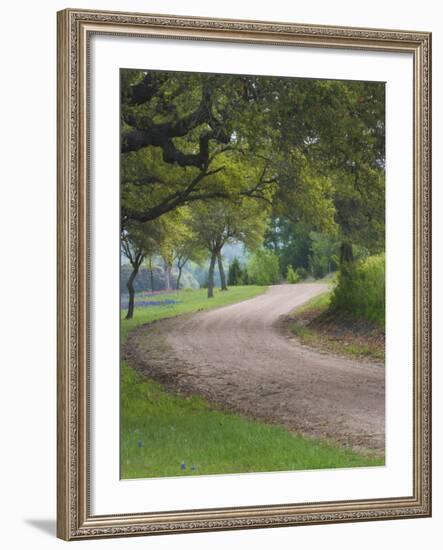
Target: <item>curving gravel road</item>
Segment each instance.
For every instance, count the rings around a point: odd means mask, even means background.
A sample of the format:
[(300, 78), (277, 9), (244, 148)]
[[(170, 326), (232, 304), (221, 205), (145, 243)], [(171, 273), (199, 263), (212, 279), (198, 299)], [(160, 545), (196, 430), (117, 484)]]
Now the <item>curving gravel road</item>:
[(314, 296), (325, 291), (327, 286), (315, 283), (273, 286), (264, 294), (240, 303), (200, 313), (173, 318), (140, 327), (131, 334), (125, 346), (125, 356), (131, 364), (144, 373), (158, 379), (175, 391), (200, 394), (222, 407), (256, 418), (284, 425), (291, 430), (317, 437), (331, 438), (355, 449), (375, 451), (381, 455), (384, 450), (385, 401), (385, 374), (383, 365), (318, 352), (299, 344), (296, 339), (282, 330), (279, 321), (285, 315)]

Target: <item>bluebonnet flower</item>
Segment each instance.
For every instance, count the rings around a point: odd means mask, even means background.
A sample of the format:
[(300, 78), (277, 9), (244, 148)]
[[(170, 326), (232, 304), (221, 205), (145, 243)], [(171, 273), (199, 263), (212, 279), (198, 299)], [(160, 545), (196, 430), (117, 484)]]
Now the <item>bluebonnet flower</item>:
[(186, 463), (182, 462), (180, 467), (181, 467), (182, 470), (185, 470), (186, 468)]
[(142, 439), (138, 440), (137, 444), (138, 448), (141, 448), (142, 446), (142, 440), (140, 440)]

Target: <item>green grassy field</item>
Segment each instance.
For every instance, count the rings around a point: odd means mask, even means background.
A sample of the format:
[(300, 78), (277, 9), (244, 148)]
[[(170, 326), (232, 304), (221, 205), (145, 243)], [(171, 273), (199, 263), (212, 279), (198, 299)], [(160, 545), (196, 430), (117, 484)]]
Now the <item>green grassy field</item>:
[[(280, 426), (268, 425), (215, 409), (199, 396), (183, 397), (167, 393), (158, 382), (142, 378), (123, 361), (121, 371), (121, 475), (122, 479), (135, 478), (271, 471), (366, 466), (375, 466), (385, 464), (382, 458), (365, 456), (336, 446), (290, 433)], [(233, 303), (252, 297), (264, 291), (266, 287), (233, 287), (227, 292), (217, 291), (212, 301), (207, 299), (205, 290), (185, 291), (167, 295), (168, 299), (176, 300), (180, 303), (150, 307), (136, 307), (134, 319), (121, 322), (122, 343), (131, 329), (141, 325), (159, 319)], [(166, 295), (156, 295), (152, 300), (164, 300)]]

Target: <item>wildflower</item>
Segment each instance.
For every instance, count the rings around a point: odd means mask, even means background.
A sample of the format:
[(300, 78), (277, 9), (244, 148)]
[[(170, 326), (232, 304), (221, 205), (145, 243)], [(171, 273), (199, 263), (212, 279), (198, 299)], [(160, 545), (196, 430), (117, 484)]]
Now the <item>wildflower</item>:
[(184, 470), (186, 469), (186, 463), (182, 462), (181, 465), (181, 469)]
[(142, 446), (142, 441), (140, 438), (137, 443), (138, 448), (141, 448)]

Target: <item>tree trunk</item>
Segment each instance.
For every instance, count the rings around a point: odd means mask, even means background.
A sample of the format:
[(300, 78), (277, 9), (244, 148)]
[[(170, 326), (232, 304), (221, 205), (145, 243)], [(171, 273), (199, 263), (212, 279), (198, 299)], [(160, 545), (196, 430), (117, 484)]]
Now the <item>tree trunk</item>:
[(221, 290), (223, 291), (227, 291), (228, 289), (226, 282), (226, 278), (224, 269), (221, 256), (221, 255), (220, 251), (217, 255), (218, 268), (219, 270), (221, 285)]
[(135, 292), (133, 284), (136, 277), (138, 273), (139, 267), (138, 265), (134, 267), (133, 266), (133, 270), (127, 282), (127, 286), (129, 294), (128, 308), (127, 313), (125, 319), (132, 319), (134, 310)]
[(182, 273), (182, 271), (183, 267), (179, 265), (178, 268), (178, 273), (176, 285), (177, 290), (181, 289), (180, 288), (180, 281)]
[(214, 274), (215, 262), (217, 257), (217, 253), (212, 251), (208, 275), (208, 298), (213, 298), (214, 280)]
[(154, 292), (154, 275), (153, 271), (152, 258), (150, 258), (149, 261), (150, 282), (151, 284), (151, 291)]
[(165, 290), (171, 290), (171, 269), (169, 265), (165, 263), (164, 265), (165, 285)]
[(349, 241), (345, 241), (341, 243), (340, 252), (340, 261), (341, 265), (352, 262), (354, 258), (353, 255), (352, 245)]

